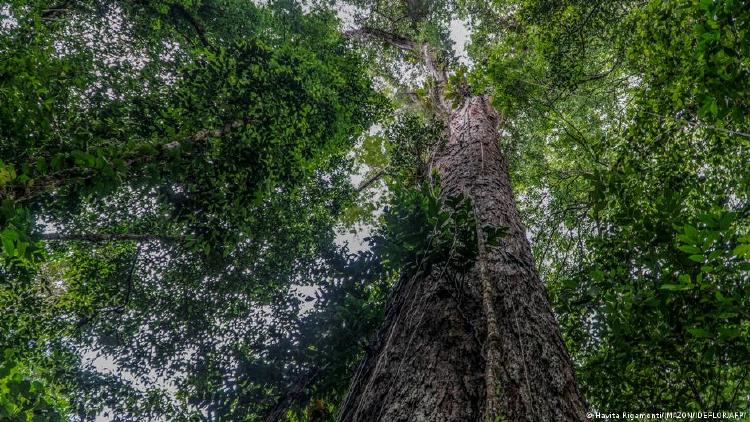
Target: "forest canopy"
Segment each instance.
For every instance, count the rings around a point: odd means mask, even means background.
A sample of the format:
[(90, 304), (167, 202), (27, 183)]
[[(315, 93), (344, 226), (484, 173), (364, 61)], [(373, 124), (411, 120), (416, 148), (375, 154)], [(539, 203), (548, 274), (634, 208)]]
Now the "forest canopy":
[[(472, 278), (486, 284), (494, 255), (516, 259), (514, 235), (534, 254), (526, 271), (539, 279), (575, 378), (562, 376), (590, 411), (750, 411), (750, 3), (745, 0), (602, 1), (554, 0), (373, 1), (111, 0), (56, 1), (0, 1), (0, 420), (168, 420), (293, 421), (366, 420), (349, 411), (370, 374), (376, 387), (384, 354), (401, 319), (425, 300), (444, 300), (472, 306)], [(456, 115), (480, 103), (484, 98), (513, 195), (505, 205), (482, 201), (475, 188), (455, 195), (443, 160), (456, 137)], [(495, 410), (512, 420), (540, 420), (531, 384), (517, 398), (487, 396), (465, 405), (489, 420)], [(494, 305), (477, 305), (486, 318), (464, 324), (483, 352), (465, 360), (490, 367)], [(524, 227), (489, 224), (482, 209), (516, 211)], [(433, 283), (437, 290), (414, 300), (412, 287)], [(534, 321), (524, 321), (515, 335), (533, 331)], [(515, 378), (500, 374), (506, 393)]]

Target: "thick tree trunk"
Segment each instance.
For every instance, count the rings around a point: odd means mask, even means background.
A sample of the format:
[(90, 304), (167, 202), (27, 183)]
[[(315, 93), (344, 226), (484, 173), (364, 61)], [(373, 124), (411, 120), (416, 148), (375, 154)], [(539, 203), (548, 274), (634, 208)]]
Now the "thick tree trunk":
[(374, 350), (361, 365), (339, 416), (339, 421), (578, 421), (585, 420), (585, 406), (576, 384), (573, 368), (543, 286), (536, 272), (529, 244), (517, 211), (508, 175), (507, 162), (498, 143), (498, 116), (484, 97), (472, 97), (450, 117), (448, 143), (435, 155), (434, 164), (440, 174), (443, 195), (463, 195), (471, 198), (479, 226), (507, 227), (507, 235), (499, 247), (486, 247), (480, 229), (479, 256), (473, 270), (465, 278), (438, 267), (427, 277), (406, 280), (394, 290), (385, 325)]

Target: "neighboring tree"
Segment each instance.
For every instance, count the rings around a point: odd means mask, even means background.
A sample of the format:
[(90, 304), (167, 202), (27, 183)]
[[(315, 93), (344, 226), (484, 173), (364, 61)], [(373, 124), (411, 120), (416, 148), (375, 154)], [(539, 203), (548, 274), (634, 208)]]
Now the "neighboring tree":
[[(45, 377), (70, 397), (69, 412), (86, 421), (105, 411), (126, 419), (211, 417), (238, 420), (254, 418), (269, 411), (309, 373), (337, 370), (353, 358), (328, 366), (317, 357), (321, 334), (315, 325), (341, 325), (335, 314), (305, 316), (293, 286), (322, 283), (321, 290), (340, 290), (317, 272), (323, 251), (335, 257), (333, 224), (353, 198), (348, 153), (359, 137), (389, 105), (370, 86), (363, 63), (338, 32), (335, 16), (325, 12), (305, 13), (292, 2), (277, 2), (264, 7), (235, 1), (99, 2), (21, 2), (0, 3), (3, 17), (0, 33), (0, 235), (3, 239), (0, 261), (0, 351), (23, 363), (29, 378)], [(86, 366), (83, 357), (102, 354), (119, 372), (110, 377)], [(22, 402), (6, 406), (10, 413), (27, 412)], [(340, 330), (351, 340), (369, 332)], [(348, 284), (349, 296), (370, 294)], [(348, 351), (362, 342), (355, 341), (339, 349)], [(154, 376), (174, 385), (154, 383)], [(333, 293), (322, 302), (337, 302)]]

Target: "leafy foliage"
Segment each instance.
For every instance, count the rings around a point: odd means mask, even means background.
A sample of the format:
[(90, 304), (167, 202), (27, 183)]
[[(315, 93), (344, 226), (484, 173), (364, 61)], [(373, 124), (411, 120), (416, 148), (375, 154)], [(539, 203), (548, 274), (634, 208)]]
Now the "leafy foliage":
[[(348, 379), (382, 318), (387, 295), (398, 278), (424, 275), (437, 265), (465, 271), (477, 255), (475, 222), (467, 198), (442, 198), (428, 170), (431, 151), (446, 132), (429, 111), (434, 80), (412, 77), (420, 68), (416, 54), (372, 43), (355, 53), (341, 34), (339, 21), (317, 3), (306, 13), (292, 1), (274, 1), (262, 7), (236, 0), (85, 1), (0, 1), (0, 333), (0, 417), (21, 420), (91, 419), (101, 414), (123, 419), (218, 420), (331, 420), (348, 384)], [(514, 187), (534, 244), (539, 269), (546, 282), (588, 401), (599, 410), (650, 409), (748, 410), (750, 327), (750, 190), (749, 6), (746, 0), (607, 1), (543, 0), (356, 2), (353, 23), (410, 37), (435, 47), (437, 63), (451, 71), (443, 94), (456, 104), (469, 92), (489, 94), (503, 116), (502, 143), (512, 165)], [(334, 243), (339, 222), (373, 221), (382, 203), (388, 204), (364, 250), (354, 253)], [(459, 66), (448, 29), (457, 18), (471, 25), (470, 66)], [(350, 186), (355, 163), (365, 163), (389, 191), (379, 196)], [(492, 247), (503, 235), (501, 228), (484, 228)], [(383, 132), (364, 134), (376, 120), (384, 123)], [(370, 86), (373, 79), (392, 101), (388, 102)], [(381, 118), (399, 108), (388, 122)]]
[[(596, 410), (689, 408), (694, 409), (747, 409), (748, 316), (744, 309), (750, 297), (746, 288), (748, 263), (744, 250), (748, 228), (747, 119), (744, 82), (748, 79), (745, 1), (611, 2), (551, 2), (531, 0), (515, 5), (502, 3), (500, 12), (511, 24), (511, 36), (475, 47), (474, 54), (489, 54), (485, 73), (476, 71), (474, 82), (497, 91), (496, 100), (510, 120), (516, 187), (533, 236), (537, 258), (554, 302), (587, 399)], [(480, 22), (476, 37), (491, 37), (491, 25)]]
[(466, 272), (475, 261), (478, 252), (473, 210), (470, 199), (462, 197), (441, 198), (438, 185), (434, 180), (432, 183), (426, 182), (413, 188), (396, 188), (392, 190), (394, 207), (385, 209), (383, 231), (376, 238), (386, 246), (379, 251), (384, 264), (402, 270), (405, 277), (424, 277), (430, 273), (434, 265), (448, 266), (460, 273)]
[[(329, 12), (303, 13), (299, 6), (281, 1), (262, 8), (234, 1), (176, 2), (100, 2), (3, 4), (4, 23), (0, 44), (5, 58), (0, 73), (0, 154), (2, 261), (0, 276), (2, 343), (20, 361), (51, 370), (41, 375), (71, 397), (77, 418), (87, 420), (105, 412), (131, 419), (162, 417), (193, 420), (203, 413), (236, 421), (264, 417), (293, 386), (291, 381), (313, 369), (320, 330), (340, 322), (326, 310), (339, 288), (315, 305), (324, 307), (307, 316), (293, 287), (323, 283), (317, 269), (321, 252), (331, 248), (337, 216), (354, 199), (347, 175), (351, 164), (345, 156), (361, 132), (373, 122), (384, 103), (362, 71), (362, 62), (336, 31), (337, 21)], [(118, 372), (112, 377), (91, 367), (92, 354)], [(25, 406), (21, 400), (7, 406)]]
[(13, 349), (6, 349), (0, 369), (0, 415), (4, 420), (15, 421), (64, 421), (65, 404), (55, 393), (51, 392), (44, 382), (30, 377), (27, 368), (13, 356)]

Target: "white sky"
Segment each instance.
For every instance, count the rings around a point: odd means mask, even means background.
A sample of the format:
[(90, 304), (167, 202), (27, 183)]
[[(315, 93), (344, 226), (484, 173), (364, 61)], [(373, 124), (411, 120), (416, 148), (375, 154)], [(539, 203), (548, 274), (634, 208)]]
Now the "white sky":
[(466, 51), (466, 46), (469, 41), (470, 35), (470, 31), (465, 21), (457, 19), (453, 19), (450, 23), (449, 29), (451, 38), (454, 43), (454, 47), (461, 63), (467, 65), (471, 63)]

